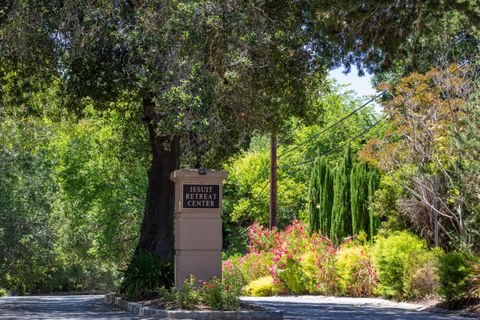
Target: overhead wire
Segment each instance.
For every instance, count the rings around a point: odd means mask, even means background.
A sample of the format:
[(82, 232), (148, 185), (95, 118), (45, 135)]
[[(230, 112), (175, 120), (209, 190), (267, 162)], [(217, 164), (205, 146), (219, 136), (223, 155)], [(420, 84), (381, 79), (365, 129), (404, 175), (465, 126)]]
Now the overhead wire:
[(367, 133), (372, 129), (378, 125), (381, 121), (387, 118), (386, 116), (383, 116), (370, 126), (341, 144), (335, 147), (330, 149), (327, 151), (308, 160), (292, 164), (282, 165), (284, 166), (278, 166), (280, 169), (298, 166), (314, 162), (317, 158), (328, 155), (344, 147), (350, 143), (361, 137)]
[(308, 143), (322, 136), (323, 134), (332, 129), (364, 108), (387, 92), (388, 91), (384, 90), (364, 103), (359, 107), (352, 111), (348, 114), (343, 117), (325, 128), (318, 133), (309, 138), (300, 144), (298, 144), (280, 154), (277, 158), (278, 159)]
[[(359, 107), (340, 119), (313, 136), (309, 138), (302, 143), (294, 146), (288, 149), (279, 155), (276, 159), (280, 159), (283, 156), (320, 137), (329, 130), (334, 129), (338, 125), (358, 112), (383, 95), (383, 94), (388, 93), (395, 97), (395, 95), (388, 89), (381, 92), (364, 103)], [(342, 144), (331, 149), (326, 152), (308, 160), (297, 163), (284, 165), (282, 166), (277, 166), (277, 168), (282, 169), (306, 164), (314, 162), (318, 157), (324, 156), (334, 152), (364, 135), (379, 124), (383, 120), (387, 118), (386, 116), (383, 116), (373, 124), (348, 140), (343, 142)], [(270, 181), (267, 181), (260, 191), (255, 197), (254, 200), (259, 198), (259, 197), (264, 191), (268, 185)], [(431, 84), (420, 91), (416, 93), (413, 97), (415, 97), (429, 88), (433, 86)], [(458, 66), (454, 72), (458, 70), (467, 64), (466, 61)], [(475, 55), (476, 58), (479, 55)]]

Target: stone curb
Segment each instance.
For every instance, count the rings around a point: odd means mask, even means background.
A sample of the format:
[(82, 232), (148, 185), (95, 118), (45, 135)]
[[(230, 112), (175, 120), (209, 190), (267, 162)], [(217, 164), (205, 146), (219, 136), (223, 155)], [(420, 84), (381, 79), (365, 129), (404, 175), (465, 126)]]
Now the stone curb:
[(105, 295), (104, 302), (114, 306), (122, 310), (134, 313), (140, 316), (168, 319), (193, 319), (197, 320), (210, 319), (228, 320), (247, 319), (255, 319), (262, 320), (264, 319), (283, 320), (283, 312), (274, 310), (258, 311), (190, 311), (162, 310), (144, 306), (138, 303), (129, 302), (119, 297), (117, 297), (112, 293)]

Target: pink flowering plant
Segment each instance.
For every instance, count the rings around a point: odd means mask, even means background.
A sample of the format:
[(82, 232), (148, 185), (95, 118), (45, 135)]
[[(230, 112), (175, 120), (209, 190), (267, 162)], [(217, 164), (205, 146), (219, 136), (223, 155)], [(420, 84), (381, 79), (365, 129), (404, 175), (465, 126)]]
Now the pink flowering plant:
[(269, 275), (273, 278), (273, 283), (276, 287), (280, 287), (282, 292), (300, 293), (304, 292), (317, 293), (332, 293), (334, 289), (334, 267), (336, 248), (328, 239), (317, 234), (308, 234), (306, 225), (295, 219), (283, 232), (276, 229), (269, 230), (256, 223), (251, 226), (248, 231), (249, 239), (249, 253), (238, 260), (239, 269), (247, 282)]
[(191, 310), (206, 307), (215, 310), (238, 310), (240, 305), (239, 296), (241, 295), (244, 283), (239, 273), (235, 276), (227, 271), (225, 279), (221, 280), (215, 277), (207, 281), (200, 281), (191, 276), (185, 279), (182, 290), (174, 289), (170, 290), (163, 288), (159, 288), (159, 296), (163, 298), (165, 302), (165, 308), (170, 309), (184, 309)]

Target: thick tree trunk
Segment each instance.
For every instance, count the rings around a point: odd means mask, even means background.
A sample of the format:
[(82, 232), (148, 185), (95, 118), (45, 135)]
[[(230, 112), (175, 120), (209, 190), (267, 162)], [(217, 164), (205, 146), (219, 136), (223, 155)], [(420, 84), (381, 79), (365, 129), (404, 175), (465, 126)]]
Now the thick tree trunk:
[(173, 257), (174, 244), (173, 225), (174, 203), (174, 185), (170, 178), (170, 173), (179, 168), (180, 146), (178, 137), (168, 137), (160, 136), (155, 132), (156, 122), (157, 118), (153, 115), (153, 107), (147, 105), (145, 108), (145, 118), (147, 122), (152, 154), (152, 159), (151, 166), (148, 172), (148, 185), (143, 219), (141, 227), (139, 242), (136, 249), (135, 256), (143, 251), (150, 252), (163, 259), (168, 259)]

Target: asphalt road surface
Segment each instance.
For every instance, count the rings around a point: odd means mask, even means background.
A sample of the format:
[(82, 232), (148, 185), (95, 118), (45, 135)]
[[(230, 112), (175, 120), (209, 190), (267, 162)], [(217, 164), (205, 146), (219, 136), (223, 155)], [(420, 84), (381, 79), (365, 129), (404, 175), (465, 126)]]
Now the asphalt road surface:
[[(336, 320), (375, 320), (379, 319), (386, 320), (394, 319), (423, 320), (450, 320), (473, 319), (459, 316), (417, 311), (419, 306), (407, 304), (396, 303), (380, 299), (361, 299), (306, 296), (302, 297), (244, 298), (248, 301), (284, 311), (284, 319), (313, 319)], [(88, 319), (105, 320), (147, 319), (113, 309), (102, 302), (103, 296), (37, 296), (0, 298), (0, 320), (84, 320)]]
[(105, 320), (116, 320), (145, 319), (147, 318), (136, 317), (132, 314), (115, 310), (111, 308), (103, 303), (103, 296), (91, 296), (37, 296), (0, 298), (0, 320), (84, 320), (88, 319)]
[(447, 314), (434, 313), (426, 311), (419, 311), (423, 306), (406, 303), (398, 303), (382, 299), (374, 298), (323, 297), (321, 296), (281, 296), (277, 297), (264, 297), (252, 298), (248, 297), (242, 299), (264, 306), (283, 311), (285, 320), (300, 319), (305, 320), (309, 319), (334, 320), (431, 320), (463, 320), (472, 318), (464, 317), (451, 314)]

